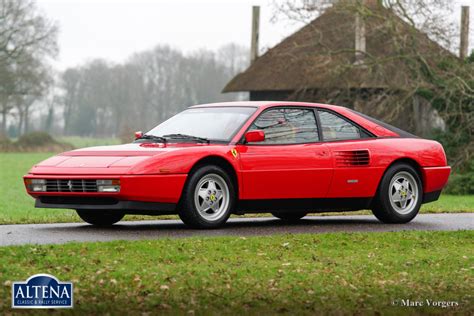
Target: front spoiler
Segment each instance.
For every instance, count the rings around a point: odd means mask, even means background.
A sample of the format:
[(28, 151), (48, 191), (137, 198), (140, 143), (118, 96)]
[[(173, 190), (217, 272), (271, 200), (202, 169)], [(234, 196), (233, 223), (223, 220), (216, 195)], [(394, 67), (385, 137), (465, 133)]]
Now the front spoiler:
[(176, 203), (144, 202), (136, 201), (116, 200), (112, 199), (104, 200), (105, 199), (72, 200), (65, 197), (57, 197), (45, 196), (43, 197), (36, 198), (35, 205), (36, 208), (50, 208), (63, 209), (86, 210), (111, 210), (122, 211), (126, 214), (157, 215), (176, 214)]

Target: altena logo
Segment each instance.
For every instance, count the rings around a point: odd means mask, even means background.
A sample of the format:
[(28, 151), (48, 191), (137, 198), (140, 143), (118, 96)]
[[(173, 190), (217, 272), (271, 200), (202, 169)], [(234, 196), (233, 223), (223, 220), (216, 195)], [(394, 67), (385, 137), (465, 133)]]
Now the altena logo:
[(27, 282), (14, 282), (12, 285), (12, 308), (73, 308), (73, 284), (70, 282), (61, 282), (54, 276), (46, 274), (38, 274), (32, 276), (25, 281)]

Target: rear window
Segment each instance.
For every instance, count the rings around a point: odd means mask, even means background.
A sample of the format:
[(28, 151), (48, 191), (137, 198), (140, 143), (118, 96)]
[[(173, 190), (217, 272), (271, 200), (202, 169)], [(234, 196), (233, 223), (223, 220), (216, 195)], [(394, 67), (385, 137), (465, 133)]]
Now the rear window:
[(335, 114), (322, 110), (318, 110), (322, 131), (324, 141), (343, 140), (347, 140), (365, 138), (369, 136), (357, 126), (356, 126), (345, 119)]
[(415, 135), (396, 127), (387, 123), (381, 121), (369, 116), (354, 110), (350, 109), (349, 110), (366, 119), (389, 130), (397, 134), (401, 137), (408, 138), (417, 138), (419, 137)]

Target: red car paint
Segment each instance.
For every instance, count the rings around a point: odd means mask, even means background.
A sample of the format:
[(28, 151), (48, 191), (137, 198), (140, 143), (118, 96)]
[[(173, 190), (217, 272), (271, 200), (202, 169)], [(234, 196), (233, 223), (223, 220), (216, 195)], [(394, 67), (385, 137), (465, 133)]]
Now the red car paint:
[[(402, 138), (396, 133), (343, 107), (329, 105), (297, 102), (260, 102), (237, 102), (199, 105), (194, 107), (229, 106), (250, 106), (258, 108), (236, 134), (228, 144), (182, 143), (135, 143), (123, 145), (86, 148), (63, 153), (48, 159), (34, 166), (24, 179), (121, 179), (121, 189), (119, 193), (48, 192), (28, 192), (32, 197), (47, 196), (110, 196), (120, 200), (151, 202), (178, 203), (189, 172), (201, 160), (210, 157), (218, 157), (228, 162), (234, 170), (237, 181), (239, 200), (321, 198), (369, 198), (374, 196), (385, 170), (396, 161), (406, 160), (417, 166), (422, 176), (424, 194), (441, 190), (447, 182), (450, 171), (443, 148), (438, 142), (419, 138)], [(355, 140), (339, 141), (331, 141), (289, 145), (247, 145), (240, 142), (250, 125), (264, 110), (274, 106), (321, 108), (336, 112), (371, 132), (375, 137)], [(368, 152), (370, 163), (366, 166), (345, 166), (340, 164), (338, 158), (348, 151), (357, 151)]]

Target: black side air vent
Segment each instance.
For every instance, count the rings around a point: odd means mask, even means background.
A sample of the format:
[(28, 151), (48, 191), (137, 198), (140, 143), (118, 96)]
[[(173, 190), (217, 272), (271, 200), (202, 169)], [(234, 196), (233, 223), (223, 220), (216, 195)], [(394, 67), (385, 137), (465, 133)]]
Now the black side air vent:
[(370, 158), (368, 150), (357, 150), (353, 151), (339, 151), (335, 152), (336, 167), (341, 167), (362, 166), (367, 166), (370, 162)]

